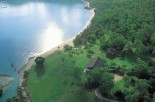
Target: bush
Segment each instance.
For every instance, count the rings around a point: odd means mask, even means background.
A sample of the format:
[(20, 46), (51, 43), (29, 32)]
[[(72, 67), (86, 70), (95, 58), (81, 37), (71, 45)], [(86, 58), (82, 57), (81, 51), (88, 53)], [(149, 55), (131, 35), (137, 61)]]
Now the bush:
[(24, 79), (28, 78), (29, 72), (28, 71), (24, 71), (24, 77), (23, 75)]
[(72, 46), (68, 45), (65, 45), (64, 47), (64, 51), (71, 51), (72, 50)]
[(45, 62), (45, 58), (41, 57), (37, 57), (35, 60), (35, 62), (37, 65), (42, 67), (44, 62)]

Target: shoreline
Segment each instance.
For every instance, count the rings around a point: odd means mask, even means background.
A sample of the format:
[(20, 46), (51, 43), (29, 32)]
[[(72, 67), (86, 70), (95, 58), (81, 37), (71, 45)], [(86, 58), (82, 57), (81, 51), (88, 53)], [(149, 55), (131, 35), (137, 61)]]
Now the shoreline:
[(6, 88), (14, 79), (12, 76), (4, 74), (0, 74), (0, 89), (5, 90)]
[[(72, 46), (73, 46), (73, 41), (76, 37), (76, 36), (80, 34), (86, 29), (87, 29), (87, 28), (91, 23), (91, 22), (95, 15), (95, 8), (93, 8), (88, 11), (91, 13), (91, 17), (90, 18), (85, 25), (81, 30), (81, 31), (71, 38), (67, 40), (61, 44), (53, 48), (52, 48), (48, 51), (39, 55), (38, 56), (41, 56), (45, 58), (52, 54), (53, 53), (58, 50), (63, 50), (64, 45), (67, 45), (65, 44)], [(19, 86), (22, 86), (22, 84), (24, 80), (23, 75), (24, 75), (24, 71), (26, 71), (30, 69), (31, 69), (32, 66), (36, 64), (35, 63), (34, 61), (37, 56), (35, 56), (36, 57), (29, 58), (28, 62), (18, 71), (19, 77)]]

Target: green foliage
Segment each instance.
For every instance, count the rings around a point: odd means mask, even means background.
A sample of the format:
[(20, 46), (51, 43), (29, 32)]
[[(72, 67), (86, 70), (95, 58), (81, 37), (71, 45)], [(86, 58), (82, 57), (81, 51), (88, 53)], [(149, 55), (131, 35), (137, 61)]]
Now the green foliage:
[(22, 102), (18, 96), (14, 96), (11, 98), (7, 99), (7, 102)]
[(155, 44), (155, 36), (152, 36), (151, 38), (151, 42), (154, 46)]
[(150, 73), (149, 69), (151, 70), (153, 70), (149, 68), (148, 65), (147, 63), (139, 58), (138, 58), (136, 63), (132, 69), (128, 70), (127, 74), (129, 75), (136, 76), (142, 79), (149, 79), (151, 77), (151, 73)]
[(126, 102), (138, 102), (138, 101), (140, 97), (140, 92), (136, 90), (132, 87), (129, 87), (127, 92), (125, 93), (127, 94), (125, 98)]
[[(83, 89), (80, 87), (74, 87), (74, 86), (70, 89), (70, 93), (71, 95), (70, 96), (74, 98), (74, 102), (96, 102), (94, 96), (89, 93), (84, 89)], [(66, 100), (66, 102), (67, 102), (67, 101)]]
[[(117, 86), (117, 90), (113, 91), (118, 93), (117, 94), (121, 92), (124, 95), (126, 102), (144, 102), (142, 101), (150, 102), (148, 98), (152, 98), (152, 94), (148, 92), (148, 88), (154, 89), (154, 83), (152, 80), (148, 85), (148, 80), (152, 77), (154, 78), (153, 73), (154, 75), (155, 70), (148, 65), (147, 60), (155, 54), (155, 49), (154, 45), (155, 41), (154, 34), (155, 30), (154, 21), (154, 6), (155, 0), (90, 0), (91, 6), (96, 8), (95, 12), (95, 16), (92, 21), (92, 25), (87, 29), (81, 34), (77, 36), (74, 42), (75, 47), (84, 47), (90, 51), (88, 51), (81, 49), (77, 49), (76, 51), (78, 54), (71, 57), (69, 59), (65, 52), (62, 54), (57, 55), (57, 54), (50, 56), (48, 60), (45, 65), (47, 72), (42, 79), (37, 77), (33, 70), (31, 72), (30, 83), (29, 88), (36, 102), (40, 102), (47, 101), (62, 102), (62, 100), (65, 102), (76, 102), (88, 101), (92, 102), (93, 100), (90, 99), (91, 95), (86, 93), (84, 89), (79, 87), (84, 83), (87, 88), (93, 88), (98, 87), (103, 95), (108, 95), (111, 90), (113, 86)], [(113, 76), (109, 73), (105, 73), (105, 71), (100, 70), (96, 68), (89, 73), (85, 75), (81, 74), (81, 70), (77, 68), (84, 68), (88, 60), (87, 55), (88, 57), (100, 55), (106, 59), (108, 65), (113, 66), (108, 63), (114, 62), (116, 67), (122, 65), (127, 65), (127, 77), (121, 84), (113, 83)], [(105, 54), (100, 52), (108, 48), (114, 48), (119, 52), (125, 54), (125, 58), (119, 57), (112, 60), (107, 58)], [(99, 47), (91, 48), (98, 41), (100, 45), (101, 51), (99, 51)], [(35, 93), (39, 90), (44, 91), (46, 94)], [(72, 93), (67, 93), (69, 88)], [(142, 58), (135, 61), (137, 57)], [(95, 53), (91, 55), (91, 50)], [(80, 50), (84, 51), (81, 55)], [(73, 89), (69, 86), (70, 84), (73, 88)], [(70, 99), (66, 101), (67, 97)], [(77, 63), (73, 63), (74, 60)], [(130, 77), (131, 76), (137, 76), (135, 77)], [(153, 89), (152, 93), (155, 91)]]
[(71, 51), (72, 50), (72, 46), (68, 45), (65, 45), (64, 47), (64, 51)]
[(24, 79), (28, 78), (29, 72), (28, 71), (24, 71), (24, 77), (23, 75)]
[[(86, 50), (85, 52), (84, 50), (84, 54), (75, 55), (72, 57), (69, 56), (70, 53), (63, 51), (59, 51), (61, 52), (56, 52), (46, 58), (46, 60), (44, 64), (44, 69), (46, 69), (46, 73), (42, 76), (44, 77), (39, 77), (36, 72), (35, 69), (36, 66), (32, 66), (32, 67), (29, 74), (28, 87), (29, 92), (32, 94), (33, 100), (35, 102), (77, 102), (76, 95), (75, 95), (70, 92), (72, 89), (77, 94), (79, 93), (75, 91), (81, 90), (84, 84), (83, 77), (83, 69), (88, 60), (86, 56), (85, 55)], [(84, 90), (82, 90), (83, 94), (82, 93), (81, 98), (82, 100), (84, 96), (88, 101), (85, 102), (93, 102), (93, 98), (91, 93), (87, 92)], [(80, 95), (77, 95), (79, 97), (80, 99)], [(43, 92), (44, 92), (44, 94), (40, 93)], [(62, 60), (63, 57), (63, 62)], [(75, 63), (72, 62), (74, 61)], [(91, 97), (92, 99), (89, 98)]]
[(102, 70), (99, 68), (94, 68), (93, 70), (87, 73), (86, 74), (86, 79), (87, 79), (85, 83), (85, 87), (91, 89), (91, 88), (95, 88), (99, 86), (99, 84), (100, 86), (102, 82), (103, 70)]
[(96, 15), (92, 22), (92, 25), (76, 38), (74, 42), (75, 46), (85, 45), (86, 43), (90, 43), (94, 44), (96, 40), (100, 39), (101, 45), (102, 50), (108, 48), (108, 47), (112, 47), (120, 51), (124, 50), (126, 55), (130, 57), (131, 55), (135, 55), (141, 57), (142, 57), (153, 54), (152, 49), (148, 50), (148, 46), (153, 48), (154, 42), (154, 35), (153, 35), (155, 31), (154, 18), (154, 7), (153, 5), (155, 2), (154, 0), (142, 0), (144, 1), (136, 0), (116, 0), (91, 0), (91, 6), (95, 7), (96, 8), (95, 13)]
[(99, 87), (99, 91), (104, 95), (109, 95), (112, 88), (114, 84), (113, 82), (114, 76), (111, 74), (106, 72), (104, 73), (103, 73), (101, 82), (102, 82), (100, 86)]
[(128, 79), (127, 88), (125, 92), (125, 96), (126, 94), (125, 98), (126, 102), (136, 102), (141, 101), (141, 102), (145, 101), (150, 102), (150, 95), (148, 91), (148, 89), (150, 86), (147, 80), (142, 79), (138, 79), (135, 77), (129, 77)]
[(110, 32), (108, 32), (105, 34), (104, 35), (101, 39), (100, 42), (101, 40), (101, 47), (102, 49), (111, 48), (115, 48), (117, 50), (123, 50), (123, 49), (125, 45), (125, 38), (121, 35), (116, 33)]
[(128, 56), (132, 56), (134, 53), (134, 47), (133, 49), (134, 44), (130, 41), (128, 41), (127, 43), (126, 41), (125, 47), (124, 45), (123, 52)]
[(77, 47), (82, 46), (80, 45), (85, 45), (86, 43), (85, 39), (80, 36), (82, 35), (78, 35), (77, 34), (76, 39), (74, 39), (73, 43), (74, 41), (74, 46)]
[(139, 90), (142, 96), (144, 96), (148, 94), (148, 91), (149, 85), (147, 80), (143, 80), (139, 79), (139, 80), (135, 82), (135, 86), (137, 90)]
[(91, 50), (89, 49), (87, 50), (88, 54), (93, 54), (95, 53)]
[(42, 57), (37, 57), (35, 60), (35, 62), (38, 66), (42, 67), (45, 61), (46, 60)]

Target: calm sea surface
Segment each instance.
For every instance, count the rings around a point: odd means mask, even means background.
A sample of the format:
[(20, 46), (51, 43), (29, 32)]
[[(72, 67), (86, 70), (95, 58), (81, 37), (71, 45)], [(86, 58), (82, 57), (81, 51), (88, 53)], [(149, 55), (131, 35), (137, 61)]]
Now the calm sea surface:
[[(2, 1), (0, 0), (0, 74), (6, 74), (10, 75), (14, 77), (14, 81), (7, 87), (9, 88), (5, 90), (4, 95), (0, 98), (0, 102), (5, 102), (6, 99), (11, 96), (16, 95), (16, 91), (18, 84), (18, 75), (17, 71), (27, 62), (28, 58), (34, 56), (38, 54), (46, 51), (62, 43), (66, 40), (72, 37), (80, 31), (84, 26), (89, 19), (91, 15), (90, 12), (84, 9), (84, 3), (79, 0), (4, 0)], [(13, 69), (11, 65), (15, 66), (14, 67)]]

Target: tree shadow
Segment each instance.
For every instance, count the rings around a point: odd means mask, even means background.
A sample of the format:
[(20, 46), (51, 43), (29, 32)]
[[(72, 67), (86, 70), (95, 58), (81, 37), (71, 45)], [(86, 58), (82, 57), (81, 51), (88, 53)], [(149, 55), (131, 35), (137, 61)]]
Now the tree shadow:
[(45, 70), (44, 66), (36, 66), (35, 69), (36, 72), (38, 77), (40, 77), (44, 75), (45, 74)]
[(116, 56), (113, 56), (106, 54), (106, 58), (108, 58), (112, 60), (116, 58)]

